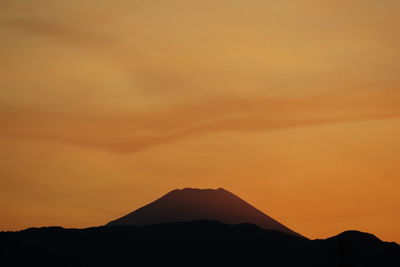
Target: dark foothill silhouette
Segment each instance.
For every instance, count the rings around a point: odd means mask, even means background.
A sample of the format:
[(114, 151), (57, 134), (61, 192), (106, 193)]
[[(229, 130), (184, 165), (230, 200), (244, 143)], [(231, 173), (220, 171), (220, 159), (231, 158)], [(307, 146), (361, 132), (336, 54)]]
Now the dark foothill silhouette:
[[(0, 266), (155, 266), (284, 266), (369, 267), (400, 267), (400, 246), (395, 243), (383, 242), (373, 235), (356, 231), (348, 231), (324, 240), (310, 240), (295, 233), (254, 208), (247, 203), (223, 189), (211, 190), (183, 189), (173, 191), (156, 201), (128, 215), (103, 226), (84, 229), (65, 229), (61, 227), (30, 228), (19, 232), (0, 232)], [(195, 220), (200, 217), (215, 216), (206, 220)], [(229, 224), (217, 221), (216, 219), (227, 220)], [(251, 219), (250, 223), (240, 223)], [(169, 222), (174, 219), (182, 221)], [(176, 211), (172, 215), (167, 212)], [(230, 209), (228, 204), (233, 204)]]

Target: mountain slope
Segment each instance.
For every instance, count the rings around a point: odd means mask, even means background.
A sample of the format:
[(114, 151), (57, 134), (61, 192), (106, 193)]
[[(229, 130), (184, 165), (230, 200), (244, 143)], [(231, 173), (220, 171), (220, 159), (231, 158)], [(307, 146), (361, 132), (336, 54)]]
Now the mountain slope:
[(235, 195), (222, 188), (216, 189), (200, 189), (186, 188), (181, 190), (177, 189), (170, 192), (159, 199), (120, 218), (108, 223), (107, 226), (125, 225), (140, 226), (161, 223), (204, 220), (213, 220), (228, 224), (251, 223), (268, 230), (274, 230), (297, 236), (302, 236), (288, 228), (249, 204)]

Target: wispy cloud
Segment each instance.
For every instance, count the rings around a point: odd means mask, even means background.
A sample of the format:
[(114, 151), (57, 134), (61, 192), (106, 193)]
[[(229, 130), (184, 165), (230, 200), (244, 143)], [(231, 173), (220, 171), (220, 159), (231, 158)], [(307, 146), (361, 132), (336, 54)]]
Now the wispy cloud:
[(70, 44), (77, 44), (82, 45), (86, 43), (93, 44), (103, 44), (112, 42), (112, 38), (107, 37), (106, 35), (96, 34), (92, 32), (87, 32), (63, 25), (52, 22), (50, 23), (42, 21), (35, 19), (7, 18), (9, 19), (2, 18), (0, 21), (0, 28), (9, 29), (15, 31), (19, 31), (25, 34), (37, 35), (37, 36), (54, 39), (55, 41), (59, 41), (63, 43)]
[(376, 120), (400, 117), (400, 106), (398, 105), (400, 97), (398, 90), (364, 90), (338, 93), (326, 96), (320, 96), (305, 98), (261, 98), (257, 99), (243, 98), (222, 98), (201, 102), (184, 104), (170, 108), (142, 114), (120, 115), (112, 115), (62, 114), (33, 111), (11, 110), (7, 111), (3, 110), (0, 115), (1, 128), (0, 134), (11, 138), (34, 139), (46, 140), (99, 149), (120, 153), (131, 153), (156, 146), (206, 134), (220, 132), (244, 132), (267, 131), (297, 127), (346, 122)]

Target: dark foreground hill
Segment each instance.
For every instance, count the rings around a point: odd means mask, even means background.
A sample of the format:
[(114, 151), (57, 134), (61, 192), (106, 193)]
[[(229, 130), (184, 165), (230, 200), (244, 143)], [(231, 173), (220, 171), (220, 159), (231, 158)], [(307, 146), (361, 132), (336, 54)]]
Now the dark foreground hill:
[(266, 230), (251, 224), (229, 225), (212, 221), (170, 223), (137, 227), (131, 226), (119, 226), (99, 227), (83, 229), (64, 229), (60, 227), (40, 228), (32, 228), (18, 232), (0, 232), (0, 266), (308, 266), (358, 266), (366, 267), (370, 266), (379, 267), (391, 266), (396, 267), (400, 266), (400, 246), (395, 243), (383, 242), (372, 235), (355, 231), (345, 232), (337, 236), (324, 240), (312, 240), (287, 234), (277, 231)]

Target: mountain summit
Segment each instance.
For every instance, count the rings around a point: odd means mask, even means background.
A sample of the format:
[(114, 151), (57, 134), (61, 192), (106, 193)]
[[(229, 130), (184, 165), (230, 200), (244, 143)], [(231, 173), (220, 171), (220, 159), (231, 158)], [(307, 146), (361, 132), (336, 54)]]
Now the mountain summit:
[(108, 223), (107, 226), (128, 225), (139, 226), (162, 223), (190, 221), (205, 220), (213, 220), (228, 224), (234, 224), (249, 223), (254, 224), (264, 229), (280, 231), (291, 235), (302, 236), (293, 231), (262, 212), (230, 192), (222, 188), (216, 189), (202, 189), (186, 188), (184, 189), (177, 189), (168, 193), (157, 200), (122, 217)]

